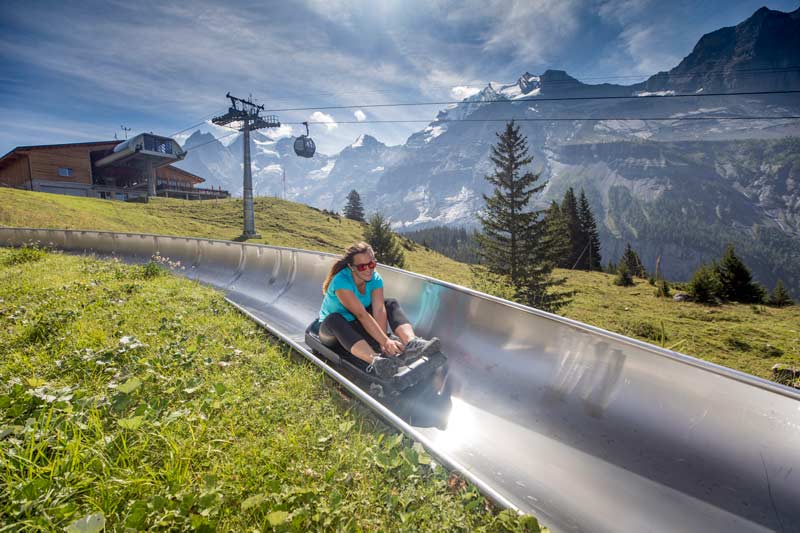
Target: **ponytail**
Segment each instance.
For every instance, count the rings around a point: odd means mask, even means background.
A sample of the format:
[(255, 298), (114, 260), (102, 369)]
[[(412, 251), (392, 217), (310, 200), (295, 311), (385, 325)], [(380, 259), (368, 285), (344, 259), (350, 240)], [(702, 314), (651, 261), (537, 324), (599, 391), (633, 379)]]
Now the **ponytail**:
[(334, 264), (331, 268), (323, 284), (322, 289), (323, 294), (325, 294), (334, 276), (349, 266), (353, 264), (353, 259), (355, 255), (368, 252), (374, 254), (372, 247), (368, 244), (364, 242), (359, 242), (352, 245), (345, 250), (345, 254), (338, 260)]

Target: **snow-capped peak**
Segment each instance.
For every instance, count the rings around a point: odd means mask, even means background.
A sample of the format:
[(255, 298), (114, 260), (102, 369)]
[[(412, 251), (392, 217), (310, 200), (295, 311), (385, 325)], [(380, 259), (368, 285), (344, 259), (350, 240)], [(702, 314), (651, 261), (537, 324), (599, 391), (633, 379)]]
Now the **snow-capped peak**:
[(525, 72), (516, 82), (509, 84), (494, 81), (490, 82), (484, 90), (477, 94), (463, 101), (476, 102), (506, 98), (510, 100), (518, 99), (538, 95), (541, 87), (540, 82), (540, 77)]
[(366, 146), (374, 146), (382, 144), (382, 143), (372, 136), (367, 134), (361, 134), (348, 148), (360, 148)]

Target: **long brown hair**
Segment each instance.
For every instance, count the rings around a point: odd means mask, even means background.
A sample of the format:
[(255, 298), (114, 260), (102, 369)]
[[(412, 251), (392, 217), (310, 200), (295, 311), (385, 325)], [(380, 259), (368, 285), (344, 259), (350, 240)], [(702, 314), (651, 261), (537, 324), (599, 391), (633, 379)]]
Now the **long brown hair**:
[(368, 252), (374, 256), (373, 248), (365, 242), (358, 242), (345, 249), (345, 253), (331, 268), (323, 284), (322, 289), (324, 295), (334, 276), (349, 266), (353, 264), (353, 259), (355, 255)]

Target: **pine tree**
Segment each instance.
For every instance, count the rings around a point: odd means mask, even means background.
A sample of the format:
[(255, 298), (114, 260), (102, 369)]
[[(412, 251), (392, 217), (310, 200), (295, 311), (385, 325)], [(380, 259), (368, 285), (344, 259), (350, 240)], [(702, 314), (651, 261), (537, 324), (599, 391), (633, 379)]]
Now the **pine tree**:
[(533, 160), (528, 154), (527, 141), (513, 121), (506, 125), (505, 132), (497, 134), (497, 144), (492, 147), (490, 159), (495, 165), (495, 171), (484, 178), (495, 187), (491, 196), (483, 195), (487, 207), (479, 216), (483, 231), (476, 235), (482, 263), (489, 273), (506, 279), (513, 290), (515, 299), (527, 305), (553, 311), (566, 303), (567, 294), (551, 293), (550, 288), (562, 284), (565, 280), (553, 280), (550, 276), (554, 265), (548, 247), (553, 242), (547, 228), (547, 224), (540, 211), (531, 210), (529, 206), (533, 195), (541, 191), (545, 184), (536, 185), (540, 175), (522, 171)]
[(548, 248), (549, 259), (557, 266), (561, 266), (568, 257), (571, 252), (571, 244), (569, 240), (568, 230), (566, 217), (562, 213), (561, 209), (557, 202), (552, 201), (550, 205), (544, 214), (545, 226), (550, 240)]
[(788, 306), (794, 304), (794, 302), (790, 295), (784, 286), (782, 280), (779, 279), (770, 296), (768, 303), (773, 306), (780, 307)]
[(596, 223), (585, 193), (581, 189), (580, 199), (578, 205), (578, 217), (582, 236), (581, 241), (585, 247), (582, 249), (583, 255), (579, 262), (579, 268), (591, 271), (602, 271), (601, 263), (602, 259), (600, 253), (600, 243)]
[(582, 236), (580, 220), (578, 214), (578, 204), (573, 190), (570, 186), (565, 193), (560, 208), (560, 212), (564, 222), (565, 231), (570, 247), (569, 253), (565, 256), (564, 260), (558, 263), (559, 267), (571, 269), (576, 268), (578, 261), (586, 244), (582, 240)]
[(721, 291), (720, 296), (726, 300), (747, 303), (759, 303), (764, 300), (765, 292), (763, 288), (756, 283), (752, 281), (752, 275), (750, 271), (742, 261), (735, 254), (734, 246), (728, 243), (721, 260), (717, 267), (717, 271), (721, 286)]
[(627, 264), (621, 260), (617, 268), (617, 274), (614, 280), (614, 284), (620, 286), (633, 286), (634, 282), (633, 277)]
[(354, 188), (347, 196), (347, 203), (344, 209), (344, 215), (346, 218), (362, 222), (365, 222), (364, 214), (364, 210), (360, 195)]
[(722, 290), (722, 285), (719, 279), (718, 268), (716, 264), (708, 265), (702, 264), (694, 273), (688, 285), (688, 294), (695, 302), (712, 304), (717, 302), (720, 297)]
[(380, 213), (375, 213), (369, 220), (367, 225), (364, 230), (364, 239), (373, 249), (377, 261), (390, 266), (395, 266), (402, 269), (405, 265), (404, 258), (404, 254), (396, 237), (390, 226), (389, 222)]
[(620, 263), (625, 263), (627, 266), (631, 275), (642, 278), (646, 278), (647, 274), (637, 253), (631, 247), (630, 243), (626, 243), (626, 247), (621, 258)]

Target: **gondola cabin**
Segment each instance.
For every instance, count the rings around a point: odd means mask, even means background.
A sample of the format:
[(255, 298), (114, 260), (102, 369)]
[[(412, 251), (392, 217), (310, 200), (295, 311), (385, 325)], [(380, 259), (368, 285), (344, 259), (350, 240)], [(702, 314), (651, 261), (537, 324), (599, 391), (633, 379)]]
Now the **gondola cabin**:
[(294, 150), (296, 154), (301, 157), (310, 158), (315, 154), (316, 147), (314, 141), (309, 137), (305, 135), (301, 135), (295, 139), (294, 146)]
[(294, 150), (296, 154), (301, 157), (309, 158), (313, 157), (316, 149), (314, 141), (309, 137), (308, 123), (303, 121), (303, 124), (306, 128), (306, 134), (296, 138), (294, 142)]

